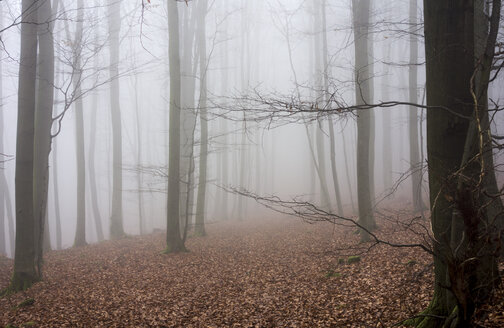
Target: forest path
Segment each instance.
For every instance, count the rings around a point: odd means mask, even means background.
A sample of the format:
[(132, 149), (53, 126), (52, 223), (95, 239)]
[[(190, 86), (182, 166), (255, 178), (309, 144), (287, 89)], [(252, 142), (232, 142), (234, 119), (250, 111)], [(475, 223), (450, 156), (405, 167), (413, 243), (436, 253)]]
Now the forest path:
[[(208, 237), (191, 237), (187, 242), (189, 253), (165, 255), (161, 253), (165, 245), (164, 234), (131, 237), (78, 248), (51, 252), (46, 256), (44, 281), (37, 284), (28, 291), (0, 299), (0, 327), (12, 323), (18, 326), (29, 322), (41, 327), (71, 326), (76, 327), (140, 327), (155, 326), (178, 327), (362, 327), (389, 326), (421, 310), (428, 304), (432, 278), (430, 270), (418, 275), (430, 261), (430, 257), (417, 249), (393, 249), (383, 246), (378, 246), (361, 255), (361, 261), (353, 264), (339, 263), (338, 259), (346, 259), (358, 251), (349, 249), (359, 239), (350, 229), (336, 228), (329, 224), (308, 224), (293, 218), (252, 220), (244, 222), (220, 222), (207, 225)], [(0, 263), (0, 285), (5, 286), (11, 274), (11, 263)], [(28, 298), (34, 298), (33, 306), (15, 307), (19, 303)]]

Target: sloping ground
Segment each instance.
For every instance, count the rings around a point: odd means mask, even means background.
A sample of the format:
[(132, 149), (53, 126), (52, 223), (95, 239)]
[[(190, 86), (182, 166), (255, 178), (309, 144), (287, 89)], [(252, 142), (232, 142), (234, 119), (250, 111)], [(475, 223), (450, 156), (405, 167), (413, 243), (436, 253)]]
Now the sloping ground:
[[(349, 229), (335, 228), (328, 224), (307, 224), (294, 219), (279, 219), (267, 221), (221, 223), (208, 225), (209, 236), (188, 239), (189, 254), (162, 255), (165, 237), (161, 234), (105, 242), (77, 249), (51, 252), (47, 256), (45, 266), (46, 279), (26, 292), (0, 299), (0, 326), (10, 323), (20, 326), (26, 323), (42, 327), (144, 327), (151, 326), (186, 327), (388, 327), (420, 311), (428, 304), (432, 279), (429, 256), (416, 249), (394, 249), (380, 245), (361, 255), (360, 261), (352, 264), (340, 263), (342, 259), (358, 251), (348, 248), (359, 239)], [(0, 261), (0, 285), (5, 286), (10, 276), (11, 263)], [(34, 299), (33, 305), (16, 306), (26, 299)], [(410, 240), (412, 236), (393, 234), (400, 240)]]

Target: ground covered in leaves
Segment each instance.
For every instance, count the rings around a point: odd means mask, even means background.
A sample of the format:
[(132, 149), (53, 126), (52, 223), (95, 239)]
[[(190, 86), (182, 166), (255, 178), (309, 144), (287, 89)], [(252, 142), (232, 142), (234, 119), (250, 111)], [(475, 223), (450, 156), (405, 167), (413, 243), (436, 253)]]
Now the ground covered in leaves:
[[(428, 304), (432, 282), (431, 258), (419, 249), (401, 249), (380, 245), (363, 252), (367, 247), (354, 248), (360, 238), (349, 228), (336, 227), (326, 223), (308, 224), (295, 219), (279, 219), (216, 223), (207, 225), (208, 237), (191, 237), (187, 243), (189, 253), (165, 255), (161, 253), (165, 246), (163, 233), (105, 242), (81, 248), (50, 252), (45, 259), (45, 279), (27, 291), (0, 299), (0, 325), (51, 327), (145, 327), (149, 326), (168, 327), (390, 327), (424, 309)], [(0, 258), (0, 286), (6, 286), (12, 271), (12, 261)], [(494, 312), (485, 316), (485, 327), (497, 327), (502, 301), (497, 298)], [(391, 235), (398, 242), (410, 242), (415, 236), (395, 232)]]

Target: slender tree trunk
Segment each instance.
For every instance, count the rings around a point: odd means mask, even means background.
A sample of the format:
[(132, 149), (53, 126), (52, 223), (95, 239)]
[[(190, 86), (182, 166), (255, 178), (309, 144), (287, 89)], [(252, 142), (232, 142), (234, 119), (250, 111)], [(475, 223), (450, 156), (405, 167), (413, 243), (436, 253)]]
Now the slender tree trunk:
[(120, 98), (119, 71), (119, 35), (121, 24), (121, 0), (109, 0), (108, 7), (109, 12), (110, 56), (110, 77), (112, 78), (110, 92), (110, 99), (112, 123), (113, 147), (113, 167), (112, 208), (110, 222), (110, 234), (111, 238), (118, 238), (124, 235), (123, 225), (122, 192), (122, 130), (121, 121)]
[[(229, 138), (228, 133), (228, 121), (224, 117), (221, 121), (222, 146), (221, 144), (222, 152), (222, 166), (220, 167), (222, 179), (222, 184), (224, 187), (228, 187), (230, 174), (228, 166), (229, 164), (229, 147), (228, 142)], [(225, 41), (222, 58), (222, 67), (225, 68), (221, 71), (222, 79), (221, 90), (223, 95), (227, 95), (228, 89), (228, 78), (229, 74), (227, 66), (229, 65), (228, 60), (228, 43)], [(229, 196), (227, 192), (223, 190), (222, 195), (221, 216), (222, 220), (226, 220), (230, 217), (228, 215), (229, 201)], [(226, 18), (223, 29), (224, 37), (227, 40), (227, 28), (228, 26)], [(223, 0), (225, 12), (227, 13), (227, 0)]]
[(77, 23), (74, 43), (74, 61), (73, 65), (74, 73), (74, 83), (75, 93), (78, 97), (75, 102), (76, 157), (77, 171), (77, 215), (76, 230), (74, 246), (78, 247), (86, 245), (86, 226), (85, 221), (86, 217), (85, 190), (85, 156), (84, 133), (84, 109), (82, 97), (80, 97), (82, 92), (80, 85), (82, 78), (82, 73), (81, 60), (83, 24), (84, 15), (83, 0), (77, 0)]
[[(0, 176), (0, 186), (2, 186), (5, 201), (4, 205), (5, 213), (5, 218), (7, 218), (8, 230), (6, 231), (7, 235), (4, 236), (9, 238), (9, 242), (8, 244), (10, 249), (10, 253), (14, 256), (15, 244), (15, 232), (14, 225), (15, 225), (13, 212), (12, 209), (12, 203), (9, 190), (8, 184), (4, 174), (1, 171)], [(5, 239), (5, 246), (7, 246), (7, 239)]]
[(58, 165), (58, 151), (57, 153), (58, 146), (58, 142), (56, 137), (52, 144), (52, 168), (53, 186), (54, 204), (55, 212), (56, 238), (56, 249), (62, 249), (62, 239), (61, 222), (61, 218), (59, 196)]
[(195, 234), (202, 236), (206, 235), (204, 221), (205, 223), (205, 205), (206, 191), (207, 169), (208, 143), (208, 136), (207, 105), (207, 73), (206, 40), (206, 22), (207, 0), (202, 0), (199, 6), (199, 26), (198, 30), (200, 69), (200, 98), (199, 102), (201, 134), (200, 143), (200, 158), (198, 190), (196, 211), (195, 228)]
[(347, 150), (347, 144), (345, 138), (345, 134), (343, 130), (342, 130), (341, 134), (343, 145), (343, 153), (345, 161), (345, 168), (347, 181), (348, 191), (349, 192), (352, 209), (352, 213), (356, 213), (355, 205), (353, 195), (351, 178), (350, 177), (350, 168), (348, 163)]
[[(48, 192), (49, 170), (48, 164), (51, 147), (51, 132), (54, 94), (54, 50), (53, 27), (54, 23), (49, 23), (52, 15), (50, 0), (44, 0), (39, 3), (38, 12), (38, 20), (40, 25), (38, 27), (39, 52), (38, 59), (38, 72), (34, 134), (34, 219), (36, 223), (35, 230), (37, 260), (37, 268), (39, 276), (42, 277), (42, 258), (44, 249), (49, 250), (50, 244), (49, 229), (44, 227), (47, 220), (47, 206)], [(59, 2), (56, 2), (56, 11)]]
[(195, 106), (195, 85), (196, 81), (194, 68), (198, 61), (193, 54), (193, 50), (195, 41), (196, 21), (196, 10), (191, 6), (183, 6), (183, 13), (182, 46), (183, 55), (180, 60), (181, 64), (181, 124), (182, 128), (180, 137), (181, 145), (180, 173), (182, 184), (180, 185), (181, 191), (180, 203), (181, 209), (180, 217), (182, 230), (186, 230), (185, 222), (192, 222), (194, 202), (194, 184), (190, 181), (194, 181), (194, 134), (197, 118), (194, 110)]
[[(393, 183), (392, 180), (392, 142), (391, 133), (392, 129), (391, 125), (392, 117), (390, 109), (381, 110), (382, 114), (382, 127), (383, 139), (382, 158), (383, 162), (382, 164), (383, 168), (382, 172), (383, 176), (383, 187), (386, 191), (391, 188)], [(382, 78), (381, 89), (381, 93), (382, 101), (387, 101), (389, 98), (388, 92), (389, 86), (388, 70), (386, 70)], [(391, 58), (390, 44), (386, 44), (384, 51), (384, 58)]]
[[(90, 198), (98, 243), (99, 242), (104, 240), (104, 234), (102, 224), (102, 217), (99, 209), (98, 198), (98, 191), (96, 179), (95, 156), (97, 127), (98, 95), (96, 91), (92, 93), (90, 112), (91, 110), (91, 113), (89, 143), (88, 154), (88, 170)], [(98, 30), (96, 30), (94, 34), (94, 42), (96, 46), (95, 51), (98, 52)], [(96, 72), (98, 70), (99, 60), (98, 56), (95, 56), (93, 65)]]
[[(416, 212), (420, 212), (424, 207), (422, 199), (422, 187), (421, 183), (422, 176), (418, 135), (418, 108), (410, 105), (409, 112), (409, 116), (410, 168), (412, 180), (412, 193), (413, 207)], [(418, 70), (417, 66), (418, 58), (418, 50), (417, 37), (415, 34), (417, 27), (417, 10), (418, 12), (417, 0), (411, 0), (409, 6), (410, 22), (411, 26), (410, 31), (410, 55), (409, 78), (409, 101), (412, 103), (418, 103), (418, 85), (417, 80)]]
[[(7, 255), (7, 237), (5, 229), (5, 193), (9, 193), (8, 192), (6, 184), (4, 184), (5, 180), (5, 176), (3, 170), (0, 170), (0, 256)], [(4, 109), (3, 104), (3, 64), (0, 60), (0, 154), (4, 154), (4, 131), (5, 127), (4, 123), (3, 114)], [(3, 4), (0, 4), (0, 28), (3, 28)], [(2, 55), (2, 49), (0, 49), (0, 55)], [(12, 235), (8, 238), (12, 239)]]
[[(337, 206), (337, 212), (339, 215), (343, 215), (343, 209), (340, 192), (337, 171), (336, 161), (335, 142), (334, 126), (331, 116), (328, 119), (328, 124), (330, 136), (329, 140), (330, 144), (330, 153), (331, 169), (336, 200)], [(322, 0), (321, 6), (322, 28), (322, 48), (323, 68), (324, 75), (323, 73), (325, 103), (327, 104), (329, 101), (328, 97), (329, 91), (329, 78), (330, 70), (328, 62), (327, 30), (326, 15), (326, 1)]]
[(137, 138), (137, 171), (136, 175), (137, 179), (138, 195), (137, 199), (138, 205), (138, 218), (139, 230), (140, 236), (144, 234), (143, 202), (142, 191), (142, 170), (141, 172), (140, 167), (142, 160), (142, 143), (140, 110), (138, 102), (138, 76), (135, 74), (134, 79), (135, 92), (134, 90), (135, 98), (135, 106)]
[(179, 217), (180, 193), (180, 122), (181, 90), (180, 63), (179, 42), (179, 27), (177, 3), (169, 0), (168, 5), (169, 60), (170, 70), (170, 107), (169, 120), (169, 163), (168, 186), (167, 211), (167, 244), (166, 253), (186, 251), (180, 235)]
[[(249, 84), (249, 67), (247, 64), (250, 59), (250, 55), (247, 45), (249, 41), (248, 27), (246, 18), (248, 1), (242, 0), (241, 5), (241, 40), (240, 63), (241, 68), (240, 71), (240, 85), (243, 93), (247, 91)], [(248, 187), (246, 183), (246, 165), (248, 148), (246, 133), (247, 135), (246, 112), (243, 110), (243, 119), (241, 128), (240, 155), (239, 184), (240, 189)], [(246, 215), (245, 207), (247, 200), (242, 196), (238, 196), (238, 219), (243, 220)]]
[(16, 218), (16, 231), (14, 273), (11, 281), (10, 290), (17, 291), (27, 289), (39, 278), (36, 268), (36, 241), (34, 237), (36, 223), (34, 213), (34, 200), (33, 196), (34, 172), (34, 131), (35, 113), (37, 58), (37, 27), (36, 23), (37, 16), (35, 0), (22, 0), (22, 21), (26, 23), (21, 24), (21, 42), (18, 95), (18, 118), (17, 127), (15, 188)]
[[(357, 113), (357, 180), (359, 216), (359, 223), (369, 231), (373, 229), (375, 225), (372, 210), (370, 166), (370, 151), (371, 111), (359, 109)], [(368, 48), (369, 18), (370, 3), (369, 0), (353, 0), (352, 4), (354, 19), (354, 32), (355, 58), (356, 102), (357, 106), (363, 105), (371, 100), (370, 78)], [(369, 239), (369, 234), (363, 230), (361, 232), (361, 238), (364, 242)]]
[[(323, 100), (325, 95), (323, 93), (323, 83), (325, 71), (324, 62), (322, 58), (325, 55), (322, 43), (323, 42), (321, 32), (324, 28), (321, 23), (322, 10), (320, 0), (315, 0), (314, 9), (315, 9), (314, 30), (315, 35), (314, 44), (314, 48), (315, 54), (314, 58), (315, 72), (315, 87), (317, 91), (316, 109), (319, 109), (320, 104)], [(320, 179), (321, 206), (325, 209), (330, 209), (332, 205), (330, 199), (327, 183), (326, 172), (325, 141), (325, 137), (322, 128), (322, 120), (317, 120), (315, 136), (317, 169)]]

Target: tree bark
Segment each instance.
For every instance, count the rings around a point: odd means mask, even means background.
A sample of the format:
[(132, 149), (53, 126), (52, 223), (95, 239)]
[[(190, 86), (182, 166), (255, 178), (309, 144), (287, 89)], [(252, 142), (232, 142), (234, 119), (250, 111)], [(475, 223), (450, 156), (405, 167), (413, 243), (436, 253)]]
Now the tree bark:
[(180, 136), (181, 147), (180, 170), (180, 175), (182, 183), (180, 186), (180, 204), (181, 210), (180, 217), (182, 230), (186, 231), (185, 222), (190, 222), (193, 216), (194, 200), (194, 169), (194, 133), (197, 120), (196, 114), (194, 110), (195, 106), (195, 87), (196, 79), (194, 78), (196, 65), (198, 61), (194, 58), (193, 49), (195, 41), (196, 23), (196, 10), (192, 6), (184, 6), (183, 11), (182, 46), (183, 55), (180, 59), (181, 65), (181, 124), (182, 128)]
[(121, 18), (120, 14), (121, 4), (121, 0), (109, 0), (108, 6), (109, 16), (110, 52), (110, 78), (112, 79), (110, 90), (110, 100), (112, 123), (113, 147), (113, 158), (112, 205), (110, 223), (110, 234), (111, 238), (119, 238), (124, 236), (123, 224), (122, 193), (122, 132), (120, 102), (119, 67), (119, 35), (121, 24)]
[[(357, 113), (357, 178), (359, 218), (359, 222), (363, 227), (369, 231), (374, 229), (375, 224), (372, 209), (370, 166), (370, 151), (371, 111), (359, 109)], [(354, 40), (355, 54), (356, 106), (363, 105), (371, 101), (370, 74), (369, 67), (368, 45), (369, 19), (370, 4), (369, 0), (353, 0), (352, 4), (354, 19)], [(367, 241), (370, 235), (362, 229), (361, 234), (362, 241)]]
[(179, 215), (180, 195), (180, 122), (181, 90), (180, 63), (179, 42), (179, 28), (177, 3), (174, 1), (168, 1), (169, 47), (170, 85), (169, 140), (169, 163), (168, 186), (167, 211), (167, 241), (166, 253), (179, 252), (186, 250), (180, 235)]
[[(329, 92), (329, 78), (330, 70), (328, 62), (327, 30), (326, 15), (326, 1), (322, 0), (321, 7), (322, 41), (322, 54), (324, 90), (324, 100), (326, 104), (329, 102), (328, 96)], [(336, 143), (335, 137), (333, 121), (330, 116), (328, 119), (330, 150), (331, 171), (337, 206), (337, 211), (338, 215), (343, 215), (343, 209), (338, 179), (336, 162), (335, 141)]]
[(195, 225), (195, 234), (202, 236), (206, 235), (205, 228), (205, 205), (206, 191), (207, 169), (208, 145), (208, 133), (207, 108), (207, 74), (206, 37), (206, 22), (207, 0), (202, 0), (199, 5), (198, 12), (199, 10), (199, 26), (198, 30), (200, 69), (200, 97), (199, 101), (200, 119), (201, 134), (200, 143), (200, 152), (199, 175)]
[[(419, 212), (423, 210), (424, 206), (422, 198), (422, 164), (420, 161), (420, 156), (418, 130), (418, 109), (414, 106), (410, 106), (409, 111), (409, 116), (410, 170), (412, 181), (412, 193), (413, 207), (415, 212)], [(412, 0), (409, 5), (410, 23), (410, 55), (409, 78), (409, 102), (416, 104), (418, 101), (418, 85), (417, 80), (418, 72), (418, 68), (417, 64), (418, 60), (418, 46), (416, 33), (418, 21), (417, 14), (418, 9), (417, 0)]]
[(37, 16), (35, 0), (22, 0), (22, 21), (26, 23), (21, 24), (21, 43), (18, 90), (18, 116), (17, 127), (15, 189), (16, 225), (16, 233), (14, 267), (14, 271), (9, 290), (16, 291), (28, 289), (39, 278), (36, 268), (36, 241), (34, 237), (36, 224), (34, 210), (33, 186), (34, 182), (34, 133), (35, 113), (37, 58), (37, 27), (36, 22)]
[[(502, 212), (502, 203), (499, 199), (489, 206), (487, 195), (497, 191), (492, 156), (488, 134), (487, 89), (500, 13), (500, 1), (493, 1), (494, 10), (491, 21), (497, 24), (490, 29), (496, 32), (492, 41), (492, 32), (478, 30), (486, 21), (482, 13), (483, 2), (458, 0), (451, 2), (424, 1), (425, 33), (425, 43), (427, 67), (427, 148), (429, 163), (429, 178), (431, 213), (431, 223), (435, 241), (434, 245), (435, 283), (434, 296), (426, 313), (448, 317), (442, 321), (430, 315), (417, 324), (421, 327), (434, 327), (444, 325), (455, 327), (468, 327), (475, 307), (485, 301), (497, 281), (495, 257), (498, 247), (495, 243), (494, 234), (498, 229), (494, 222)], [(489, 46), (484, 49), (478, 44), (483, 36)], [(499, 209), (495, 213), (492, 208)]]
[[(102, 217), (99, 209), (98, 198), (98, 190), (96, 180), (95, 157), (97, 125), (98, 99), (98, 95), (95, 90), (92, 95), (90, 112), (91, 111), (88, 157), (88, 170), (90, 198), (93, 215), (97, 237), (98, 242), (105, 240), (102, 223)], [(98, 37), (98, 30), (96, 30), (94, 34), (94, 44), (96, 45), (95, 52), (98, 52), (98, 46), (99, 42)], [(95, 55), (93, 65), (96, 72), (99, 64), (99, 57)]]
[(83, 24), (84, 15), (83, 10), (83, 0), (77, 0), (77, 22), (75, 38), (73, 43), (74, 47), (74, 54), (73, 69), (75, 69), (73, 82), (75, 93), (78, 97), (75, 102), (75, 122), (76, 144), (77, 183), (77, 211), (76, 230), (74, 246), (78, 247), (86, 245), (86, 226), (85, 221), (86, 217), (85, 190), (85, 156), (84, 133), (84, 109), (82, 97), (81, 98), (82, 69), (81, 65)]

